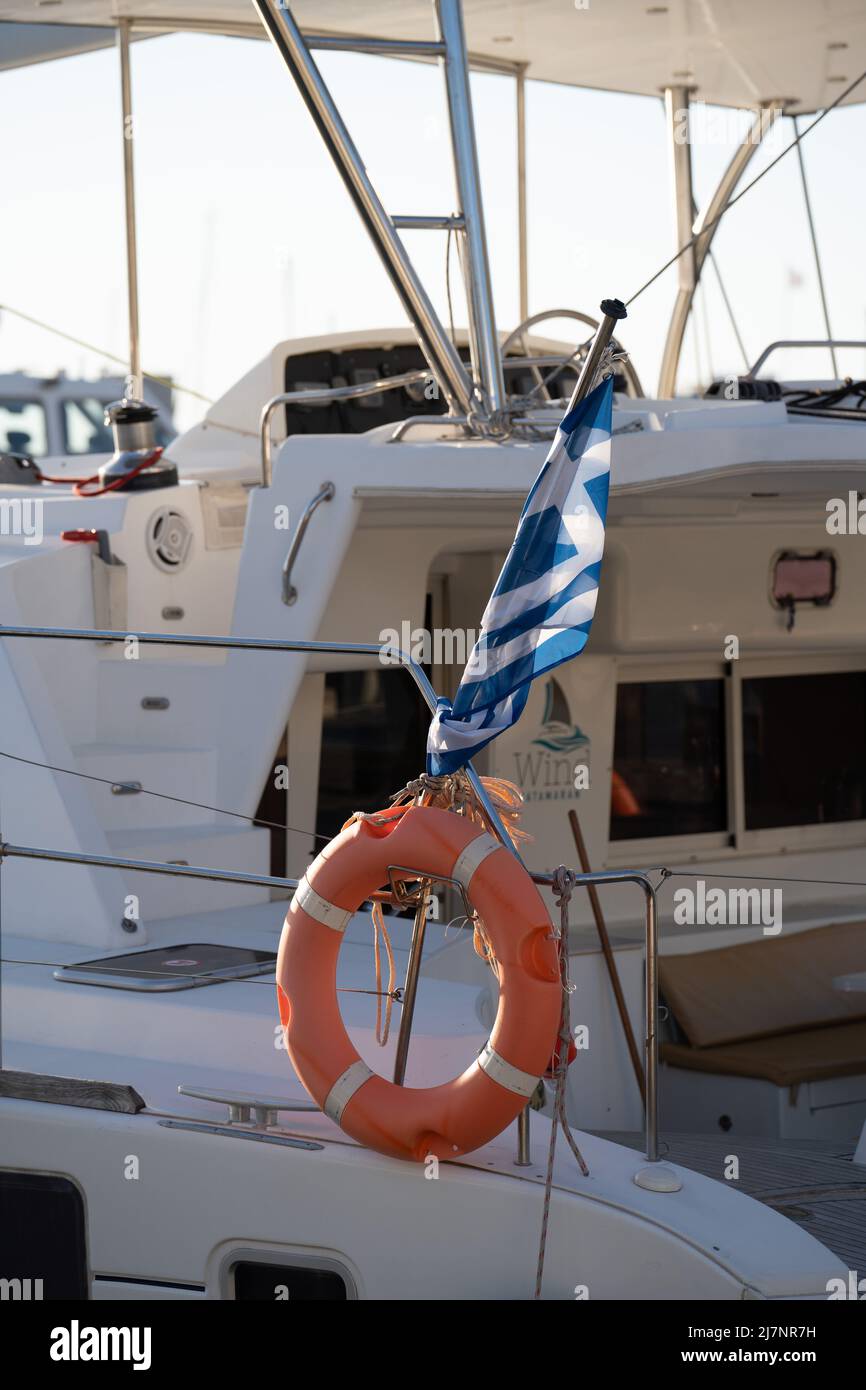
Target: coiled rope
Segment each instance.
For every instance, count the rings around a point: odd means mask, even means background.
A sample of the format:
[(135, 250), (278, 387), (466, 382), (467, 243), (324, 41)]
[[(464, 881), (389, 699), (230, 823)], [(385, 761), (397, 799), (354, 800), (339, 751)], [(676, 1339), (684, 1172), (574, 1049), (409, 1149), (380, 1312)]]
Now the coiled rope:
[[(447, 810), (490, 829), (488, 819), (466, 772), (458, 769), (455, 773), (435, 776), (424, 773), (390, 796), (390, 809), (383, 812), (355, 812), (344, 825), (344, 829), (359, 820), (381, 826), (397, 818), (411, 806), (429, 806)], [(371, 909), (377, 1004), (376, 1039), (383, 1048), (389, 1039), (395, 975), (395, 965), (391, 941), (380, 902), (374, 900)], [(513, 843), (532, 838), (519, 825), (523, 804), (523, 796), (517, 787), (506, 779), (485, 777), (481, 781), (492, 804), (497, 811)], [(475, 951), (488, 965), (498, 980), (498, 969), (494, 951), (483, 921), (475, 914), (470, 918), (473, 928), (473, 943)], [(387, 989), (382, 992), (380, 942), (384, 944), (390, 966)], [(382, 994), (385, 998), (384, 1025), (382, 1019)]]

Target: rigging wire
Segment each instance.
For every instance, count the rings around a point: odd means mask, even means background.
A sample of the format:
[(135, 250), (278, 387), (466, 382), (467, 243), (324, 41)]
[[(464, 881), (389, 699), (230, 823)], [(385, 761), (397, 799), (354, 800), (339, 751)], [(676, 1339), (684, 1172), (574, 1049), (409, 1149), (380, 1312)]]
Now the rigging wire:
[[(797, 147), (798, 161), (806, 213), (813, 253), (825, 327), (828, 340), (833, 338), (831, 327), (822, 266), (804, 160), (801, 147), (798, 142)], [(831, 345), (829, 349), (834, 377), (839, 378), (839, 373), (835, 348)], [(799, 135), (798, 119), (795, 114), (792, 118), (795, 134)]]
[[(645, 872), (660, 872), (663, 880), (672, 877), (697, 877), (702, 874), (714, 878), (782, 883), (797, 883), (828, 886), (861, 887), (866, 888), (866, 881), (833, 880), (772, 875), (763, 876), (744, 873), (733, 874), (718, 872), (706, 867), (694, 870), (672, 870), (662, 865), (648, 867)], [(161, 799), (238, 818), (261, 826), (310, 836), (327, 843), (331, 837), (311, 830), (269, 820), (156, 791), (142, 788), (139, 794), (152, 796)], [(111, 786), (118, 785), (117, 780), (97, 776), (35, 760), (0, 749), (0, 757), (5, 758), (31, 766)]]
[(654, 283), (710, 230), (718, 225), (724, 216), (793, 149), (797, 147), (826, 117), (830, 112), (841, 104), (866, 78), (866, 69), (853, 82), (841, 92), (837, 98), (820, 113), (802, 133), (798, 133), (795, 139), (784, 149), (737, 194), (731, 198), (717, 216), (709, 221), (668, 259), (658, 270), (625, 301), (626, 307), (630, 306)]
[[(22, 320), (70, 343), (127, 368), (129, 364), (127, 359), (111, 351), (93, 344), (51, 324), (5, 303), (0, 302), (0, 310)], [(215, 401), (203, 393), (164, 377), (142, 370), (141, 376), (174, 392), (187, 395), (209, 406), (215, 405)], [(251, 438), (259, 438), (255, 432), (214, 420), (207, 420), (208, 427), (218, 428)]]
[[(241, 819), (256, 825), (310, 836), (314, 839), (327, 843), (331, 837), (308, 829), (271, 821), (261, 817), (254, 816), (141, 787), (137, 794), (145, 795), (204, 810)], [(46, 770), (103, 784), (112, 787), (121, 784), (120, 780), (102, 777), (28, 758), (0, 749), (0, 757)]]
[(814, 885), (852, 887), (866, 888), (866, 881), (827, 880), (814, 878), (773, 875), (756, 875), (745, 873), (734, 874), (714, 871), (711, 867), (692, 871), (672, 870), (662, 866), (655, 866), (653, 870), (647, 870), (647, 872), (661, 872), (662, 881), (672, 877), (689, 878), (696, 878), (704, 876), (709, 879), (726, 879), (738, 881), (782, 883), (792, 883)]
[[(102, 973), (116, 976), (127, 974), (131, 979), (135, 977), (153, 977), (163, 980), (179, 977), (167, 975), (164, 971), (142, 969), (126, 970), (115, 965), (102, 967), (93, 962), (86, 962), (87, 972), (95, 975)], [(273, 990), (274, 982), (268, 978), (233, 978), (206, 971), (199, 974), (184, 976), (190, 983), (203, 980), (225, 984), (249, 984), (263, 986)], [(57, 969), (80, 969), (84, 962), (66, 962), (0, 957), (0, 965), (42, 966)], [(337, 992), (384, 997), (396, 1003), (403, 1003), (403, 989), (398, 987), (390, 991), (336, 986)], [(124, 959), (134, 959), (132, 954)]]
[[(866, 79), (866, 69), (854, 80), (800, 133), (795, 120), (796, 138), (783, 150), (738, 193), (732, 197), (716, 217), (708, 222), (680, 248), (646, 281), (625, 301), (627, 307), (633, 303), (712, 228), (716, 227), (733, 206), (739, 201), (794, 148), (798, 149), (805, 138)], [(104, 349), (0, 301), (0, 310), (11, 314), (71, 343), (127, 367), (127, 360), (115, 353)], [(212, 399), (194, 389), (148, 372), (141, 372), (145, 378), (166, 386), (180, 393), (189, 395), (208, 405), (214, 404)], [(451, 316), (452, 342), (454, 338), (453, 314), (450, 297), (450, 260), (451, 230), (449, 226), (446, 248), (446, 286), (449, 296), (449, 312)], [(208, 421), (208, 425), (249, 437), (258, 437), (254, 432), (220, 422)], [(542, 386), (562, 369), (562, 363), (549, 373)], [(580, 348), (566, 361), (570, 362)]]
[(707, 258), (711, 265), (715, 274), (722, 299), (729, 317), (734, 334), (747, 371), (750, 369), (750, 360), (747, 354), (737, 321), (722, 278), (717, 259), (710, 247), (707, 252)]

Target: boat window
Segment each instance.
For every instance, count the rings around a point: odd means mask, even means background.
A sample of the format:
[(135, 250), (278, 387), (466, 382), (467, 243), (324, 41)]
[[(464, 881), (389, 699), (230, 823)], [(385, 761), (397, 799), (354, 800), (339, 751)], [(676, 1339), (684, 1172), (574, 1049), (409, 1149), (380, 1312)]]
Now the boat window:
[(639, 839), (691, 835), (727, 830), (724, 693), (722, 679), (620, 683), (617, 692), (610, 840)]
[(429, 714), (408, 672), (398, 668), (379, 668), (370, 670), (334, 672), (326, 676), (325, 685), (316, 833), (331, 838), (355, 810), (388, 806), (388, 798), (424, 769)]
[(0, 451), (28, 454), (36, 458), (44, 457), (47, 452), (47, 427), (44, 406), (36, 401), (1, 399), (0, 404)]
[[(286, 431), (288, 435), (299, 434), (359, 433), (418, 414), (441, 414), (445, 409), (445, 401), (430, 380), (368, 396), (326, 403), (290, 404), (286, 406)], [(407, 344), (387, 347), (351, 348), (341, 351), (324, 349), (292, 356), (286, 359), (284, 380), (286, 392), (363, 384), (427, 368), (426, 360), (417, 345)]]
[[(742, 688), (746, 828), (750, 830), (800, 825), (812, 825), (866, 819), (866, 671), (744, 678)], [(816, 743), (820, 744), (820, 755), (816, 757)]]
[(84, 1300), (89, 1299), (86, 1227), (83, 1197), (77, 1185), (68, 1178), (47, 1174), (4, 1170), (0, 1175), (0, 1229), (3, 1233), (2, 1299), (28, 1301)]
[(104, 421), (105, 403), (92, 397), (72, 399), (63, 401), (63, 423), (66, 453), (73, 455), (97, 453), (112, 453), (114, 448), (111, 428)]
[(348, 1296), (346, 1282), (336, 1270), (322, 1268), (241, 1261), (233, 1266), (234, 1298), (239, 1301), (346, 1301)]

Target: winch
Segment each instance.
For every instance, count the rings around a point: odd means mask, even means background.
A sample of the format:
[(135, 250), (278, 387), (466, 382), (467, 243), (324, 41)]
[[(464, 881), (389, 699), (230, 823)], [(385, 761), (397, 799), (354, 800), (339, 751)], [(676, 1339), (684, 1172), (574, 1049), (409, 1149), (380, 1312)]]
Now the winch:
[(105, 406), (105, 423), (111, 426), (115, 449), (112, 459), (100, 468), (98, 476), (102, 487), (110, 486), (114, 490), (148, 490), (177, 485), (178, 477), (175, 465), (160, 461), (162, 450), (156, 442), (154, 423), (159, 415), (155, 407), (134, 397), (126, 397)]

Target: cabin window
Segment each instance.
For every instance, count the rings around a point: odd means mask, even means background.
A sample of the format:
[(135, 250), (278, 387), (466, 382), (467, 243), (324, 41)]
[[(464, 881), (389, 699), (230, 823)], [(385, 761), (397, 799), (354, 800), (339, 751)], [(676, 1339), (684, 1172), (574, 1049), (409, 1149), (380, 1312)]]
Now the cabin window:
[(234, 1298), (238, 1301), (346, 1301), (348, 1297), (347, 1285), (340, 1273), (333, 1269), (308, 1267), (301, 1265), (282, 1265), (241, 1260), (233, 1268)]
[(44, 408), (38, 401), (0, 400), (0, 451), (26, 454), (36, 458), (43, 457), (47, 452), (47, 426)]
[(722, 679), (675, 680), (620, 683), (617, 692), (610, 838), (614, 841), (704, 834), (727, 830), (724, 688)]
[(866, 819), (866, 671), (744, 678), (742, 684), (745, 797), (746, 830), (842, 822)]
[(400, 668), (382, 667), (368, 670), (332, 672), (326, 676), (325, 684), (316, 833), (331, 838), (355, 810), (388, 806), (389, 796), (423, 771), (430, 716), (408, 672)]
[(105, 402), (92, 398), (72, 399), (63, 401), (63, 422), (66, 453), (73, 455), (82, 455), (94, 453), (112, 453), (114, 449), (112, 430), (105, 422)]
[(81, 1301), (89, 1298), (86, 1226), (83, 1196), (71, 1179), (48, 1174), (4, 1170), (0, 1175), (0, 1228), (3, 1238), (0, 1298), (18, 1301)]

